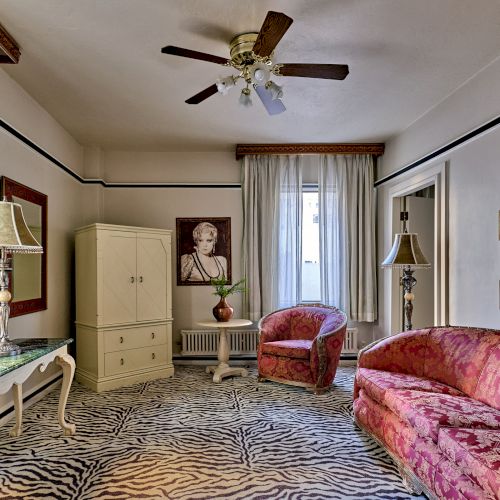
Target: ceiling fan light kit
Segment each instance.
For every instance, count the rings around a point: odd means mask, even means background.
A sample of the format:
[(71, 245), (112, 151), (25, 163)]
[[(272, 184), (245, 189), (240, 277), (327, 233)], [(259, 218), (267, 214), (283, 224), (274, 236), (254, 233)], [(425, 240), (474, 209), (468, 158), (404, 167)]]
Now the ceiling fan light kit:
[(234, 87), (236, 83), (236, 78), (231, 75), (227, 77), (221, 77), (217, 80), (216, 84), (218, 92), (224, 95), (226, 95), (230, 88)]
[(247, 84), (242, 90), (239, 99), (240, 104), (246, 107), (253, 105), (250, 95), (252, 86), (270, 115), (279, 114), (286, 109), (281, 101), (283, 94), (283, 89), (270, 79), (271, 75), (280, 76), (302, 77), (341, 80), (345, 78), (349, 71), (347, 65), (331, 64), (277, 64), (272, 61), (273, 51), (292, 23), (292, 19), (284, 14), (269, 10), (259, 33), (253, 32), (243, 33), (234, 37), (229, 44), (230, 58), (227, 60), (218, 56), (173, 46), (162, 47), (162, 53), (206, 61), (237, 69), (240, 74), (219, 78), (214, 84), (185, 101), (189, 104), (198, 104), (218, 92), (224, 95), (241, 79)]
[(269, 92), (271, 96), (272, 99), (281, 99), (283, 96), (283, 91), (281, 86), (279, 86), (272, 81), (268, 81), (265, 85), (265, 87)]
[(252, 101), (250, 95), (250, 90), (247, 86), (246, 88), (243, 88), (240, 95), (239, 102), (242, 106), (247, 107), (253, 106), (252, 105)]

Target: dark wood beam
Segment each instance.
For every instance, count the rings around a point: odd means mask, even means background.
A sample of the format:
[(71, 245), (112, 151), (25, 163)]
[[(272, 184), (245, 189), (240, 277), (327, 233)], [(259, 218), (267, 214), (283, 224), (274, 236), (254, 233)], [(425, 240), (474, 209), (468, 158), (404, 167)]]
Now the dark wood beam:
[(326, 143), (322, 144), (318, 143), (300, 143), (292, 144), (236, 144), (236, 159), (240, 159), (247, 155), (298, 155), (321, 154), (368, 154), (378, 156), (383, 155), (385, 146), (383, 143), (348, 143), (330, 144)]
[(0, 64), (18, 64), (21, 54), (20, 48), (16, 42), (6, 30), (0, 25)]

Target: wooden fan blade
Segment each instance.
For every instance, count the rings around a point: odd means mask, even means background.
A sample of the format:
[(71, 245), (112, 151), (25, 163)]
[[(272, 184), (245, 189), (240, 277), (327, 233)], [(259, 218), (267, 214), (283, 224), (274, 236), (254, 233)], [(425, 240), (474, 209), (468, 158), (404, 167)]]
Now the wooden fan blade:
[(218, 85), (214, 84), (188, 99), (185, 102), (189, 104), (198, 104), (214, 94), (217, 93), (217, 86)]
[(228, 60), (218, 56), (213, 55), (191, 50), (169, 45), (162, 48), (161, 51), (163, 53), (173, 55), (205, 61), (223, 65), (227, 64)]
[(264, 57), (269, 56), (288, 29), (293, 22), (291, 18), (282, 13), (271, 11), (269, 11), (264, 21), (253, 48), (253, 52), (258, 55)]
[(299, 64), (294, 63), (290, 64), (283, 64), (283, 66), (279, 68), (279, 74), (283, 76), (305, 77), (310, 78), (316, 78), (342, 80), (345, 79), (349, 72), (349, 69), (347, 65), (337, 64)]

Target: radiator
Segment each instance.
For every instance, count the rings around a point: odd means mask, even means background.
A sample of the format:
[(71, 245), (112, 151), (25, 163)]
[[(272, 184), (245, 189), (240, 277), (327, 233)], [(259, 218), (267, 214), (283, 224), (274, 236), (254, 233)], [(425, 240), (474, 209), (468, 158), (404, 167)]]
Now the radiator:
[[(217, 355), (219, 335), (218, 330), (181, 330), (181, 334), (182, 346), (181, 355), (186, 356), (194, 356)], [(256, 354), (257, 348), (258, 330), (227, 330), (230, 353), (232, 355), (243, 355)], [(346, 334), (343, 346), (342, 353), (357, 353), (357, 336), (358, 332), (357, 328), (348, 328)]]

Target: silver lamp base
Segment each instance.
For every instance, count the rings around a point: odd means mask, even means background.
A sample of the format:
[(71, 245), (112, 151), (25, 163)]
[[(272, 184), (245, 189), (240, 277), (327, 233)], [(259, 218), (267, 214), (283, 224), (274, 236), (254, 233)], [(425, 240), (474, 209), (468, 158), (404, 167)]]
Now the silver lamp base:
[(0, 357), (11, 356), (13, 356), (21, 354), (22, 350), (19, 346), (11, 342), (7, 341), (2, 341), (4, 342), (0, 342)]

